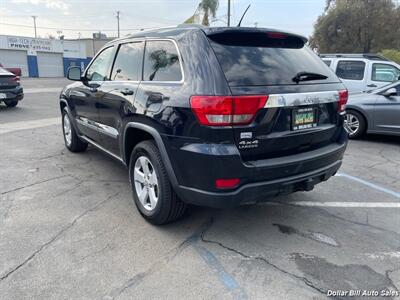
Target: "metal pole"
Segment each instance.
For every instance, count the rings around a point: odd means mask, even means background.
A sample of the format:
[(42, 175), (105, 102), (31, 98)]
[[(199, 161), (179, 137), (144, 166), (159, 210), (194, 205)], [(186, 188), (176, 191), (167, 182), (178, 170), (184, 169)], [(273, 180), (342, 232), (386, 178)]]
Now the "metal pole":
[(116, 18), (117, 16), (118, 30), (118, 39), (120, 36), (120, 11), (115, 12), (117, 13)]
[(37, 34), (36, 21), (37, 16), (32, 16), (34, 22), (34, 26), (35, 38), (37, 38)]
[(228, 17), (227, 26), (230, 27), (230, 19), (231, 13), (230, 15), (231, 7), (231, 0), (228, 0), (228, 11), (227, 15)]

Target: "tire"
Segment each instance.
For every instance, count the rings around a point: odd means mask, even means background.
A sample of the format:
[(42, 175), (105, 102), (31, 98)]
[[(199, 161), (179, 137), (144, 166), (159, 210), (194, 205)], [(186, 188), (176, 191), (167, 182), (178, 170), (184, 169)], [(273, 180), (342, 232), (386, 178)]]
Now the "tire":
[(88, 145), (87, 143), (83, 141), (79, 138), (71, 121), (68, 113), (66, 109), (64, 108), (62, 112), (62, 124), (63, 134), (65, 145), (68, 150), (72, 152), (83, 152), (87, 149)]
[(351, 139), (356, 139), (361, 137), (365, 134), (367, 126), (366, 120), (362, 114), (354, 110), (349, 110), (346, 112), (345, 121), (345, 128), (349, 135), (350, 140)]
[[(154, 141), (148, 140), (140, 143), (132, 150), (129, 167), (129, 175), (133, 193), (133, 199), (141, 215), (149, 222), (156, 225), (162, 225), (176, 220), (183, 216), (186, 210), (187, 205), (178, 198), (171, 185), (160, 153)], [(147, 164), (147, 171), (143, 168)]]
[(6, 101), (5, 103), (7, 107), (16, 107), (18, 103), (18, 102), (17, 100), (14, 100), (10, 101)]

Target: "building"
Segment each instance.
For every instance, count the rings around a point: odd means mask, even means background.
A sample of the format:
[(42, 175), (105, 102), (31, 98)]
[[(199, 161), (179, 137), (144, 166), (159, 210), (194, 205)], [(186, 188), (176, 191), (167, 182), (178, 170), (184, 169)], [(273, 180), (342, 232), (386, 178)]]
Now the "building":
[(111, 39), (98, 39), (62, 40), (35, 38), (16, 36), (12, 36), (0, 35), (0, 63), (5, 67), (15, 67), (20, 68), (22, 72), (22, 76), (31, 77), (62, 77), (66, 76), (67, 71), (70, 66), (80, 66), (83, 70), (97, 51), (106, 43)]
[(86, 56), (88, 57), (92, 57), (107, 43), (116, 38), (106, 38), (102, 37), (100, 38), (81, 38), (80, 41), (85, 44), (86, 52)]

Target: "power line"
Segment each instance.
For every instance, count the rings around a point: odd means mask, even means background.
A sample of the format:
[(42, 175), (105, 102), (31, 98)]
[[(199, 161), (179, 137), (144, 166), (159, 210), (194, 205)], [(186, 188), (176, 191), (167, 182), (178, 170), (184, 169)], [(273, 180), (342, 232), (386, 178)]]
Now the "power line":
[[(58, 30), (69, 31), (78, 31), (76, 32), (85, 31), (91, 32), (93, 31), (97, 32), (98, 31), (114, 31), (115, 33), (115, 29), (103, 29), (95, 28), (91, 29), (73, 28), (52, 27), (39, 26), (35, 28), (42, 29)], [(159, 28), (161, 26), (153, 26), (155, 27), (137, 28), (132, 28), (120, 29), (120, 31), (128, 31), (143, 30)], [(16, 24), (0, 22), (1, 25), (13, 26), (18, 27), (30, 28), (32, 27), (28, 25)]]

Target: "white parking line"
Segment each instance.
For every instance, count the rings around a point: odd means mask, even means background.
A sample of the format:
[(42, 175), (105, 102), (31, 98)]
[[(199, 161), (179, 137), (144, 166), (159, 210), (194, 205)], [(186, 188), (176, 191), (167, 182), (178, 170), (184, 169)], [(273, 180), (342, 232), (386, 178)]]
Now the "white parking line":
[(63, 88), (56, 87), (54, 88), (34, 88), (28, 89), (30, 88), (24, 89), (24, 93), (26, 94), (35, 93), (50, 93), (55, 92), (60, 93), (62, 89)]
[(16, 131), (23, 130), (33, 129), (38, 128), (54, 125), (60, 125), (61, 123), (61, 119), (62, 118), (59, 117), (55, 118), (51, 118), (35, 120), (28, 121), (12, 122), (7, 123), (3, 124), (0, 124), (0, 134), (3, 134)]
[[(292, 201), (288, 204), (299, 206), (316, 207), (337, 207), (370, 208), (400, 208), (400, 202), (349, 202), (341, 201), (343, 202), (334, 201), (330, 202), (328, 201), (324, 202), (308, 201)], [(397, 198), (400, 198), (400, 193), (381, 186), (363, 179), (343, 173), (337, 173), (336, 176), (341, 177), (352, 180), (367, 186), (375, 190), (388, 194)]]
[(292, 201), (287, 203), (295, 206), (314, 207), (344, 207), (369, 208), (400, 208), (400, 202), (332, 202), (326, 201), (328, 202), (303, 201)]
[(395, 197), (400, 199), (400, 192), (397, 192), (384, 187), (380, 186), (376, 184), (360, 178), (343, 173), (337, 173), (336, 176), (341, 177), (343, 177), (360, 183), (370, 187), (374, 189), (391, 195)]

